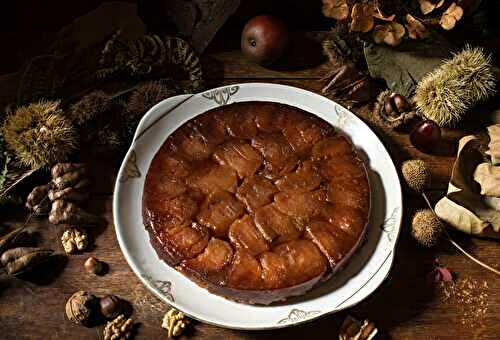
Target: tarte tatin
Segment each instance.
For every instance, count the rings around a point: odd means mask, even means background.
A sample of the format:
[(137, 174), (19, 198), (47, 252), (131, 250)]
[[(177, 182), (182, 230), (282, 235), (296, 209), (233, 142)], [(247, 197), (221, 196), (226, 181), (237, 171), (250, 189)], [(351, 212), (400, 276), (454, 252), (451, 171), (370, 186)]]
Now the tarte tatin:
[(240, 102), (212, 109), (187, 122), (170, 135), (155, 156), (150, 166), (144, 186), (143, 205), (144, 223), (157, 254), (168, 264), (211, 292), (239, 302), (254, 304), (267, 304), (304, 293), (342, 268), (362, 242), (367, 229), (370, 206), (370, 192), (366, 169), (349, 140), (328, 123), (303, 110), (283, 104), (268, 102)]

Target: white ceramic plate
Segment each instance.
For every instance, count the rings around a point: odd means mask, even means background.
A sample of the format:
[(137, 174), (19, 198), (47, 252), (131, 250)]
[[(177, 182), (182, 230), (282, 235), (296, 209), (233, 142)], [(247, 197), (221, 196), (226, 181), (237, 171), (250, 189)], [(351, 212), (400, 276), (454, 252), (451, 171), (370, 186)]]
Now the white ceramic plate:
[[(114, 221), (119, 244), (130, 266), (148, 288), (164, 301), (200, 321), (228, 328), (253, 330), (279, 328), (299, 324), (355, 305), (367, 297), (382, 283), (389, 273), (394, 257), (394, 251), (402, 221), (402, 193), (397, 171), (386, 149), (370, 128), (352, 113), (336, 103), (322, 96), (294, 87), (273, 84), (247, 83), (218, 88), (198, 94), (178, 96), (164, 100), (153, 107), (140, 122), (132, 144), (121, 167), (115, 189), (113, 205)], [(151, 245), (142, 220), (142, 196), (145, 177), (154, 156), (167, 137), (186, 121), (214, 107), (240, 101), (268, 101), (284, 103), (310, 112), (324, 119), (348, 135), (359, 150), (369, 171), (371, 190), (371, 213), (366, 242), (352, 258), (344, 270), (325, 283), (302, 296), (269, 306), (255, 306), (238, 303), (209, 293), (160, 260)]]

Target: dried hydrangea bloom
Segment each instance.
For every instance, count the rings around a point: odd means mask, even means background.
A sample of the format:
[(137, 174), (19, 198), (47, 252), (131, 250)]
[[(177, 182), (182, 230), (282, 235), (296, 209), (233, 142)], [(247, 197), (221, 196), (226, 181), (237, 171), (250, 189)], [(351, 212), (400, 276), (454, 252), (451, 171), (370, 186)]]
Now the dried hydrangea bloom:
[(439, 8), (444, 4), (444, 0), (418, 0), (420, 6), (421, 12), (425, 15), (426, 15), (430, 13), (435, 9)]
[(427, 37), (428, 37), (429, 33), (423, 23), (409, 14), (408, 13), (406, 17), (407, 23), (406, 27), (408, 31), (408, 36), (412, 39), (423, 39)]
[(393, 14), (389, 16), (384, 16), (377, 3), (374, 8), (374, 10), (373, 17), (383, 21), (391, 22), (394, 21), (394, 20), (396, 16), (397, 15)]
[(350, 30), (353, 32), (360, 32), (364, 33), (368, 32), (372, 30), (374, 25), (374, 21), (373, 16), (375, 9), (373, 4), (369, 3), (363, 4), (357, 3), (353, 6), (351, 15), (352, 19), (350, 26)]
[(462, 17), (464, 13), (462, 7), (458, 6), (454, 1), (443, 14), (439, 22), (441, 27), (446, 30), (450, 30), (454, 28), (456, 24)]
[(396, 46), (400, 44), (404, 36), (406, 31), (404, 26), (396, 22), (391, 22), (384, 25), (377, 25), (374, 30), (373, 35), (374, 42), (378, 44), (383, 43), (392, 46)]
[(347, 4), (347, 0), (323, 0), (323, 4), (322, 11), (324, 16), (338, 20), (343, 20), (347, 18), (349, 14), (349, 8)]

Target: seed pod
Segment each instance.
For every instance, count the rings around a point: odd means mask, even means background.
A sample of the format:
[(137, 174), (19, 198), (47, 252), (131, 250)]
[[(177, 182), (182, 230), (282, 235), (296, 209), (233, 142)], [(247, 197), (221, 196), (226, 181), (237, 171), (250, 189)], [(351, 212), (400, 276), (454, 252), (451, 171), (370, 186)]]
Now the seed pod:
[(22, 227), (16, 229), (5, 235), (0, 238), (0, 256), (4, 250), (5, 251), (10, 248), (13, 247), (16, 241), (23, 237), (23, 234), (27, 234), (27, 232)]
[(29, 271), (37, 265), (47, 261), (54, 251), (50, 249), (43, 248), (21, 247), (17, 247), (9, 250), (3, 253), (0, 260), (9, 275), (19, 275)]

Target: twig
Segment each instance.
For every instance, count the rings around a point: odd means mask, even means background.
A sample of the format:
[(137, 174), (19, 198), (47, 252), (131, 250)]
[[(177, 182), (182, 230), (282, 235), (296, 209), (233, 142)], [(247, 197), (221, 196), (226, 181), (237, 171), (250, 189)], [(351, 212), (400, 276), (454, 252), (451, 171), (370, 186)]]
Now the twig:
[[(492, 267), (476, 258), (465, 250), (459, 244), (454, 241), (450, 235), (447, 230), (444, 230), (444, 233), (447, 239), (458, 251), (471, 260), (477, 264), (490, 271), (500, 276), (500, 271)], [(425, 201), (433, 213), (436, 218), (441, 221), (442, 221), (436, 213), (427, 196), (424, 191), (423, 193), (422, 191), (422, 195)]]
[(5, 195), (9, 192), (17, 185), (37, 171), (39, 169), (33, 169), (26, 172), (18, 179), (1, 193), (0, 195), (0, 199), (5, 197)]

